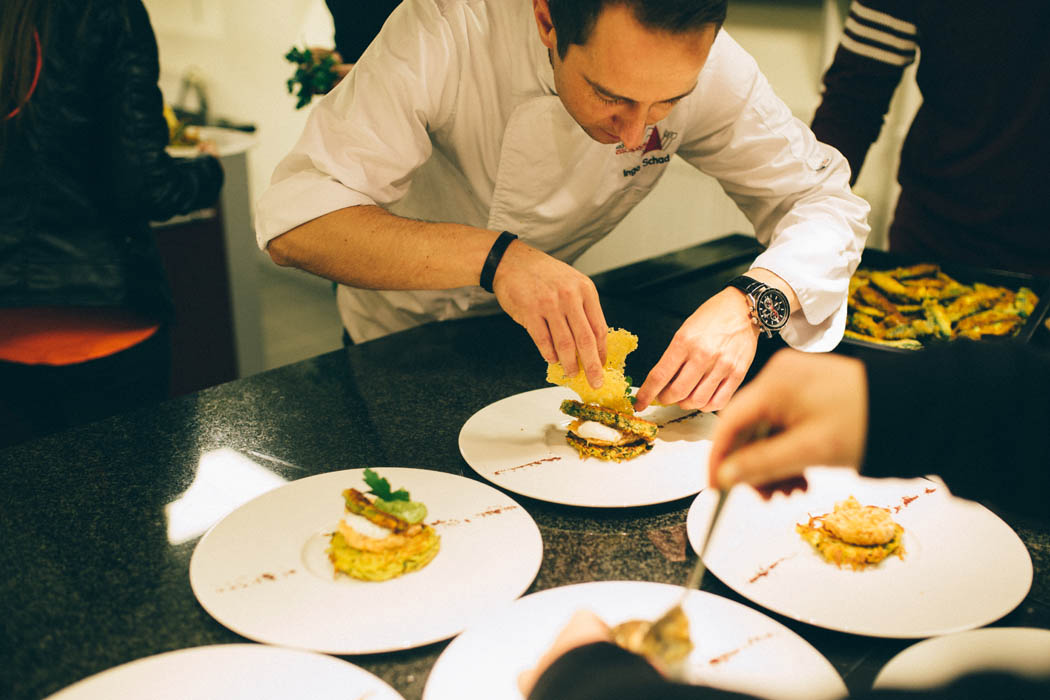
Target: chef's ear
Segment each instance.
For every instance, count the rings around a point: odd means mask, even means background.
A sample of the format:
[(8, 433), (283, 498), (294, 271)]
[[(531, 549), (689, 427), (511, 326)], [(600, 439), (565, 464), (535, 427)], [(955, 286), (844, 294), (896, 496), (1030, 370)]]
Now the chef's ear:
[(534, 13), (541, 41), (549, 50), (555, 50), (557, 45), (555, 28), (551, 16), (548, 0), (533, 0)]

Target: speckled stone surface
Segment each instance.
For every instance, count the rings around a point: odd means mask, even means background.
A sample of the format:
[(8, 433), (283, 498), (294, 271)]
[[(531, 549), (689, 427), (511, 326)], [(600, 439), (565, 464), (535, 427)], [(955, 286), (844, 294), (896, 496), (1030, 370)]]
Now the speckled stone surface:
[[(503, 316), (430, 325), (213, 388), (142, 411), (0, 451), (0, 470), (6, 483), (0, 493), (2, 645), (0, 698), (40, 699), (80, 679), (134, 659), (181, 648), (246, 641), (211, 618), (195, 600), (188, 578), (189, 561), (200, 534), (172, 545), (164, 508), (191, 487), (204, 456), (218, 449), (231, 449), (287, 480), (345, 468), (392, 466), (423, 468), (478, 478), (460, 457), (457, 440), (460, 428), (475, 411), (506, 396), (544, 386), (545, 366), (523, 330)], [(695, 559), (685, 542), (684, 522), (691, 499), (642, 508), (590, 509), (554, 505), (512, 495), (538, 522), (545, 546), (541, 567), (529, 592), (572, 583), (602, 580), (684, 581)], [(867, 688), (883, 663), (911, 641), (871, 639), (823, 630), (771, 615), (803, 636), (832, 661), (851, 689)], [(604, 307), (609, 325), (627, 327), (642, 338), (641, 347), (627, 359), (637, 378), (656, 362), (680, 323), (677, 315), (610, 298)], [(409, 700), (421, 698), (430, 668), (448, 642), (400, 652), (345, 658), (383, 678)], [(1037, 579), (1029, 597), (1000, 624), (1048, 627), (1048, 523), (1008, 519), (1030, 547)], [(703, 589), (751, 605), (708, 574)]]

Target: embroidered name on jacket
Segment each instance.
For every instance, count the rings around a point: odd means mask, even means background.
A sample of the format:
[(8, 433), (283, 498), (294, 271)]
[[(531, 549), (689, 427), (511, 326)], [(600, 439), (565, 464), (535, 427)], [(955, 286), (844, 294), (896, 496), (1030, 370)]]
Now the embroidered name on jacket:
[(622, 142), (616, 150), (617, 155), (625, 155), (641, 151), (642, 158), (639, 164), (632, 167), (623, 169), (623, 177), (632, 177), (638, 174), (642, 168), (654, 165), (662, 165), (669, 162), (671, 154), (665, 152), (667, 147), (677, 136), (677, 132), (665, 130), (662, 135), (657, 125), (649, 126), (642, 144), (632, 149), (627, 149)]

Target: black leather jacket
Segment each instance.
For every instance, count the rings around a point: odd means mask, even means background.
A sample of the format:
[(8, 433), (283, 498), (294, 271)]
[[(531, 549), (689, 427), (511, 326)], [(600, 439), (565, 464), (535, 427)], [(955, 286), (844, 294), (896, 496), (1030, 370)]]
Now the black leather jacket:
[(0, 153), (0, 307), (58, 306), (124, 307), (163, 319), (171, 313), (170, 295), (149, 222), (214, 204), (222, 184), (223, 171), (216, 158), (173, 159), (164, 151), (169, 136), (158, 85), (159, 66), (155, 37), (141, 0), (53, 0), (54, 11), (43, 51), (43, 65), (38, 86), (18, 118), (2, 121), (3, 149)]

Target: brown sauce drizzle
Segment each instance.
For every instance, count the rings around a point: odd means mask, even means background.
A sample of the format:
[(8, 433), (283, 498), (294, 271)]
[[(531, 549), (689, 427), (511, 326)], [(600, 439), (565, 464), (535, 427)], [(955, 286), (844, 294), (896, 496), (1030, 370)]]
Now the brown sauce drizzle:
[(545, 462), (557, 461), (563, 458), (559, 456), (554, 456), (552, 457), (544, 458), (520, 465), (495, 471), (493, 475), (499, 475), (503, 473), (538, 465)]
[(767, 639), (774, 636), (772, 632), (767, 634), (749, 638), (742, 646), (713, 658), (709, 659), (708, 663), (711, 665), (716, 665), (727, 661), (741, 651), (760, 641)]
[[(489, 509), (471, 516), (474, 518), (482, 518), (500, 514), (510, 510), (518, 509), (520, 506), (514, 505), (508, 505), (510, 506), (493, 507)], [(441, 525), (451, 526), (458, 525), (463, 522), (470, 523), (471, 518), (463, 518), (462, 520), (458, 519), (453, 519), (437, 520), (429, 523), (430, 527)]]
[(794, 554), (782, 557), (766, 567), (760, 568), (758, 572), (753, 577), (749, 579), (748, 583), (755, 583), (758, 579), (768, 575), (774, 568), (784, 561), (793, 557)]
[[(918, 499), (922, 494), (918, 494), (913, 496), (902, 496), (900, 505), (896, 505), (886, 509), (887, 510), (892, 510), (893, 513), (899, 513), (904, 508), (910, 505), (914, 501)], [(924, 492), (924, 494), (929, 494), (936, 492), (936, 488), (927, 487)]]
[(216, 589), (216, 592), (221, 593), (248, 588), (252, 586), (275, 581), (296, 574), (298, 570), (290, 569), (284, 572), (276, 574), (267, 572), (262, 573), (253, 579), (248, 581), (233, 583), (226, 586)]

